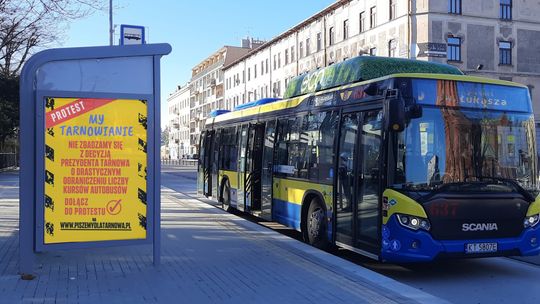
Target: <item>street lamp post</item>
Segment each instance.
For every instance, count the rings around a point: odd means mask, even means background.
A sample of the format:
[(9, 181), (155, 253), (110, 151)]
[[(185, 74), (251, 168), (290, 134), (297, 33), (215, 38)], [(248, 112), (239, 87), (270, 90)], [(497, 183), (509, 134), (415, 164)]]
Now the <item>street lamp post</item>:
[(112, 0), (109, 0), (109, 42), (111, 47), (113, 44), (113, 36), (114, 32), (113, 25), (113, 15)]

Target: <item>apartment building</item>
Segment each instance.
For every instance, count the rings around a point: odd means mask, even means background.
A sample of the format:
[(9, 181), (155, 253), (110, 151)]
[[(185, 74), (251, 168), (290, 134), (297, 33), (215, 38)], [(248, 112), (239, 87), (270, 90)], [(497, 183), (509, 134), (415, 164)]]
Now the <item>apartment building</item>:
[(239, 104), (267, 97), (281, 97), (289, 80), (302, 73), (361, 55), (372, 55), (410, 58), (451, 64), (458, 67), (468, 74), (514, 81), (527, 85), (533, 98), (536, 120), (540, 121), (540, 22), (540, 3), (533, 1), (495, 0), (469, 1), (457, 0), (340, 0), (262, 45), (224, 66), (224, 108), (230, 109)]
[(190, 154), (190, 130), (189, 126), (190, 120), (190, 96), (189, 83), (182, 86), (178, 86), (176, 90), (172, 93), (171, 93), (167, 99), (169, 118), (169, 135), (168, 156), (171, 159), (180, 159)]
[(240, 58), (253, 49), (258, 47), (265, 42), (248, 38), (242, 40), (242, 44), (240, 47), (230, 46), (225, 46), (221, 48), (192, 68), (192, 75), (189, 86), (190, 96), (190, 101), (189, 105), (190, 113), (190, 131), (189, 154), (197, 154), (198, 139), (202, 128), (211, 111), (215, 109), (223, 109), (227, 107), (224, 101), (224, 84), (223, 67)]

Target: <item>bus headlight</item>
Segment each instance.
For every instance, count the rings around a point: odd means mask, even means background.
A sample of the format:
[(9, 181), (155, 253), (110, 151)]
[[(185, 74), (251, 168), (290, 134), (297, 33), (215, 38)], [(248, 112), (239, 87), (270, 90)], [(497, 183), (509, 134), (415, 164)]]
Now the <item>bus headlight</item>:
[(429, 231), (431, 227), (429, 222), (427, 219), (419, 217), (409, 215), (401, 214), (396, 214), (398, 219), (398, 222), (403, 226), (410, 229), (415, 230), (422, 229), (428, 231)]
[(540, 215), (539, 214), (535, 214), (537, 215), (529, 216), (525, 217), (524, 222), (524, 228), (534, 227), (535, 226), (539, 223), (540, 219)]

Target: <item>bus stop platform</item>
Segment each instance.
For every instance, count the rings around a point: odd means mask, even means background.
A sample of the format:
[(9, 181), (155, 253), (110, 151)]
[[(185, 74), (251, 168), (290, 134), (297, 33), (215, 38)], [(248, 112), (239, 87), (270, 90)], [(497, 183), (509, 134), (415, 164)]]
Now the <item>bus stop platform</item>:
[(0, 303), (236, 303), (444, 303), (445, 301), (344, 260), (214, 207), (185, 194), (162, 187), (162, 255), (160, 268), (155, 268), (152, 263), (152, 249), (150, 245), (37, 253), (36, 279), (29, 281), (21, 280), (18, 271), (18, 172), (0, 172)]

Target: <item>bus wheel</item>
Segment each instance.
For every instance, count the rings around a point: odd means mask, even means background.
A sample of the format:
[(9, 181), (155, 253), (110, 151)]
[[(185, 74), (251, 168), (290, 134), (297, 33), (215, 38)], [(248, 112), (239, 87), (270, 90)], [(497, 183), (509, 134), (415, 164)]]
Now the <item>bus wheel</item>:
[(231, 211), (230, 202), (231, 201), (230, 188), (229, 182), (230, 181), (226, 180), (223, 187), (222, 202), (222, 207), (225, 211), (229, 212)]
[(310, 203), (307, 215), (306, 230), (306, 239), (310, 245), (320, 249), (324, 249), (328, 248), (327, 232), (326, 227), (326, 221), (325, 210), (322, 204), (318, 198), (313, 198)]

